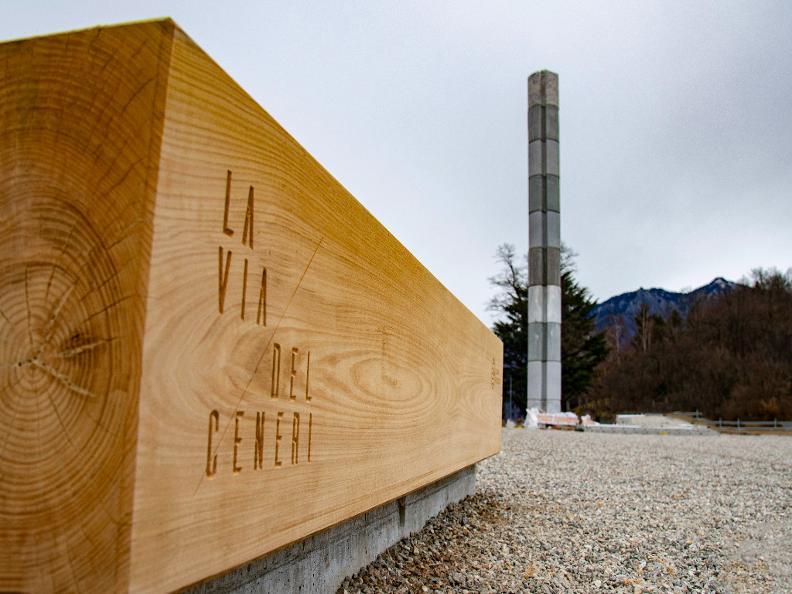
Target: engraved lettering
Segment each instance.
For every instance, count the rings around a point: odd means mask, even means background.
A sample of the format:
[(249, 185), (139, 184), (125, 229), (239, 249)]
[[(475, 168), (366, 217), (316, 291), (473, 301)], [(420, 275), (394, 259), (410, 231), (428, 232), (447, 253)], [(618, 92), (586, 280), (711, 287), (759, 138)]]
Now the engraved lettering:
[(242, 439), (239, 435), (239, 423), (240, 419), (244, 416), (244, 411), (236, 411), (235, 418), (235, 432), (234, 436), (233, 457), (233, 463), (232, 465), (234, 474), (238, 474), (241, 470), (241, 467), (237, 466), (238, 448), (239, 444), (241, 443)]
[(207, 453), (206, 476), (211, 478), (215, 475), (217, 468), (217, 455), (212, 456), (212, 437), (213, 431), (212, 427), (214, 419), (214, 432), (217, 432), (219, 428), (219, 412), (216, 410), (211, 410), (209, 417), (207, 447)]
[(243, 284), (242, 291), (241, 314), (241, 319), (244, 320), (245, 318), (246, 296), (247, 287), (248, 269), (248, 260), (249, 259), (245, 258), (243, 268)]
[(296, 366), (296, 360), (299, 353), (299, 349), (294, 346), (291, 350), (291, 362), (290, 377), (289, 398), (293, 400), (297, 398), (296, 397), (294, 391), (294, 384), (297, 373)]
[(307, 460), (309, 464), (311, 461), (311, 456), (312, 434), (312, 413), (309, 413), (308, 433), (308, 437)]
[(281, 466), (282, 463), (279, 458), (279, 447), (280, 441), (282, 437), (279, 431), (281, 418), (283, 417), (283, 412), (277, 412), (276, 424), (275, 447), (275, 466)]
[(260, 291), (256, 323), (262, 326), (266, 326), (266, 312), (267, 284), (267, 271), (265, 267), (262, 272)]
[(305, 400), (309, 402), (312, 398), (309, 394), (309, 388), (310, 366), (310, 362), (311, 354), (309, 350), (307, 353), (306, 377), (305, 386)]
[(219, 313), (223, 313), (224, 309), (224, 305), (228, 283), (229, 272), (231, 263), (232, 253), (229, 249), (226, 258), (225, 271), (223, 268), (223, 249), (221, 245), (219, 248), (219, 278), (218, 276), (219, 284), (218, 286), (219, 290)]
[(279, 390), (280, 370), (281, 348), (278, 343), (274, 343), (273, 348), (272, 373), (271, 382), (271, 398), (279, 398)]
[[(271, 411), (275, 416), (274, 434), (265, 429), (267, 415), (265, 410), (252, 411), (235, 410), (231, 416), (234, 424), (231, 456), (229, 461), (233, 476), (240, 474), (243, 469), (241, 443), (253, 443), (253, 471), (264, 469), (265, 439), (273, 440), (269, 435), (274, 435), (274, 454), (273, 464), (275, 468), (287, 466), (283, 458), (284, 439), (289, 437), (290, 466), (298, 466), (301, 460), (310, 464), (313, 460), (313, 414), (307, 410)], [(219, 452), (217, 440), (219, 435), (220, 415), (216, 408), (209, 412), (205, 474), (210, 480), (217, 476)], [(251, 435), (247, 438), (244, 419), (247, 412), (255, 413), (255, 434), (251, 426)], [(291, 435), (286, 434), (287, 415), (291, 415)]]
[(254, 469), (259, 469), (263, 468), (263, 457), (264, 435), (265, 411), (256, 412), (256, 428), (255, 439), (254, 462)]
[(300, 414), (294, 411), (293, 416), (292, 431), (291, 454), (291, 462), (293, 465), (298, 464), (299, 438), (300, 424)]
[(229, 212), (230, 206), (230, 198), (231, 178), (232, 174), (231, 170), (227, 170), (227, 175), (225, 197), (224, 217), (223, 222), (223, 233), (229, 236), (233, 236), (234, 230), (228, 227)]
[(254, 188), (251, 184), (249, 188), (249, 192), (244, 224), (242, 243), (243, 245), (247, 244), (252, 250), (253, 246), (253, 237), (254, 197)]

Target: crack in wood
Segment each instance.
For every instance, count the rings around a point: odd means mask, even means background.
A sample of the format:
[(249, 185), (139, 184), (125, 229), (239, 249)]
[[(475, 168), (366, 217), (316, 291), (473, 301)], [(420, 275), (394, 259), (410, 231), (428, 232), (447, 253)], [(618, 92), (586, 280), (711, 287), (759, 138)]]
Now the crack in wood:
[(71, 294), (75, 285), (71, 285), (64, 293), (59, 300), (44, 328), (44, 337), (36, 353), (37, 354), (41, 353), (43, 348), (48, 345), (52, 337), (54, 329), (65, 302)]
[(94, 398), (95, 396), (92, 392), (78, 385), (65, 375), (61, 373), (49, 365), (36, 358), (33, 358), (32, 365), (42, 370), (57, 380), (68, 389), (76, 393), (87, 397)]
[(54, 354), (54, 357), (59, 358), (70, 358), (91, 350), (108, 343), (115, 339), (101, 339), (88, 343), (64, 350)]

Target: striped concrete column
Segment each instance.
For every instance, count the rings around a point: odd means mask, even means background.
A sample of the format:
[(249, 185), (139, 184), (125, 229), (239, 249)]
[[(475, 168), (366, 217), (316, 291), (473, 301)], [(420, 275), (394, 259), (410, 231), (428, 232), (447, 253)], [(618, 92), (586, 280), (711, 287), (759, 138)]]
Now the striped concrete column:
[(560, 412), (561, 402), (561, 308), (560, 261), (559, 151), (558, 98), (558, 75), (549, 71), (540, 71), (531, 75), (528, 80), (529, 195), (529, 260), (528, 359), (527, 406), (547, 412)]

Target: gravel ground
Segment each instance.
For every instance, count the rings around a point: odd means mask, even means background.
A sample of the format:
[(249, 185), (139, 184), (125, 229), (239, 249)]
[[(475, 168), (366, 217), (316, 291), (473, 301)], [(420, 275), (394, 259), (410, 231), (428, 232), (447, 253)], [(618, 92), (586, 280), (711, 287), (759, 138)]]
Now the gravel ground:
[(792, 438), (768, 436), (667, 436), (598, 434), (564, 431), (505, 429), (501, 454), (479, 464), (477, 494), (447, 509), (418, 533), (396, 544), (358, 574), (345, 580), (338, 592), (627, 592), (751, 592), (792, 593)]

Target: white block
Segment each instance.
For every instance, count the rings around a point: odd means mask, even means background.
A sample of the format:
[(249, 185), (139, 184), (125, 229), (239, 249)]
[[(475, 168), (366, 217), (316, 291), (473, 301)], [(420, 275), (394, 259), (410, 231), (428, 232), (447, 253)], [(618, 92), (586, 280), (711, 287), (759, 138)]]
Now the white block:
[(548, 361), (546, 364), (546, 411), (551, 413), (560, 412), (561, 408), (561, 362)]
[(528, 347), (527, 351), (528, 355), (528, 361), (541, 361), (546, 360), (545, 339), (546, 324), (542, 323), (528, 323)]
[(536, 322), (545, 322), (545, 287), (539, 286), (530, 286), (528, 289), (528, 324)]
[[(561, 324), (561, 287), (556, 285), (544, 287), (544, 319), (543, 321)], [(530, 303), (530, 287), (529, 289), (529, 305)], [(530, 321), (530, 305), (529, 307), (529, 323)]]

